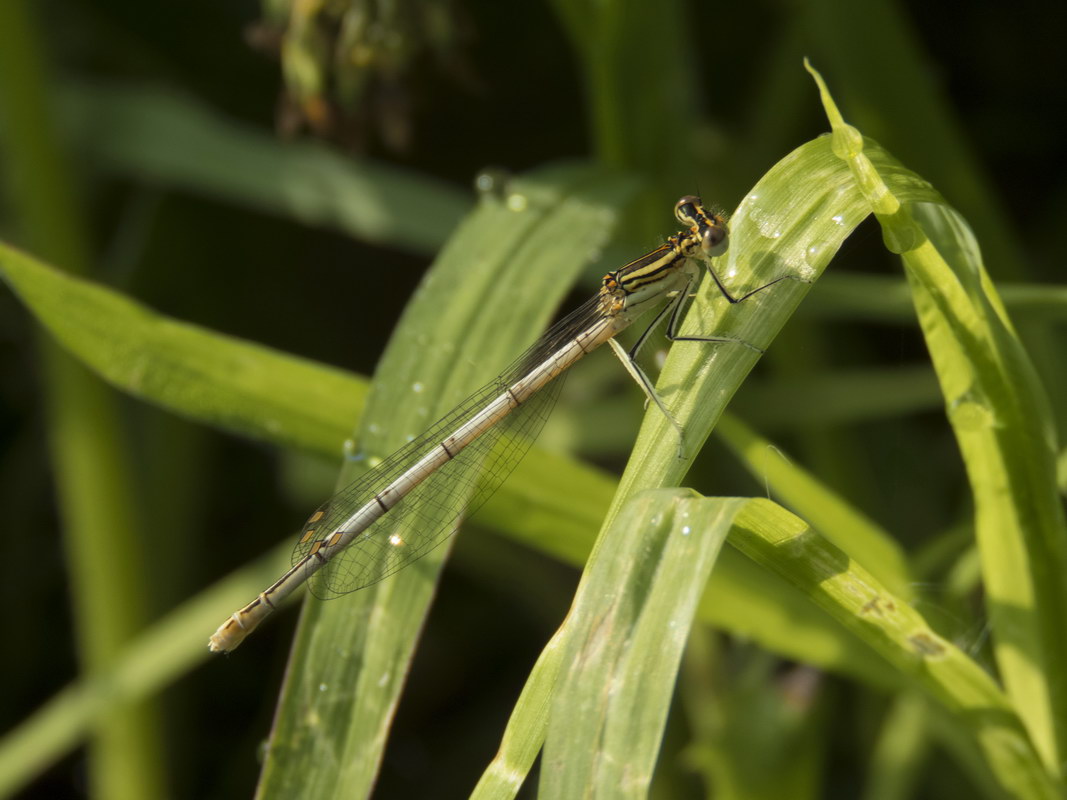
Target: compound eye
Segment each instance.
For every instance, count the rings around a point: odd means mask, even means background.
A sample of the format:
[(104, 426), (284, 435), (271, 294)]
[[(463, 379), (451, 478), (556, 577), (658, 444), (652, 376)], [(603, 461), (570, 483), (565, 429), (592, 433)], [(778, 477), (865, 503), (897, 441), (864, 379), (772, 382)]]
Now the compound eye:
[(701, 204), (700, 198), (695, 196), (684, 196), (676, 203), (675, 210), (676, 218), (685, 226), (690, 227), (698, 223), (700, 214)]
[(724, 225), (717, 225), (713, 224), (707, 228), (703, 235), (701, 242), (702, 249), (707, 256), (712, 257), (720, 256), (726, 252), (728, 248), (728, 231)]

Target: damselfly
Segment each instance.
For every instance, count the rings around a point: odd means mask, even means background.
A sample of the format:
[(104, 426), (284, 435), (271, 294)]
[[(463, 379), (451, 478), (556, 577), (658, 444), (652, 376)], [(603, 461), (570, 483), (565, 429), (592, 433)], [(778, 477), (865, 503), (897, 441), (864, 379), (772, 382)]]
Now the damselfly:
[[(677, 326), (700, 268), (694, 258), (715, 256), (727, 250), (728, 230), (724, 217), (704, 209), (698, 197), (686, 196), (675, 205), (675, 216), (686, 228), (668, 238), (665, 244), (605, 276), (599, 293), (551, 328), (493, 382), (476, 392), (421, 435), (323, 504), (307, 521), (294, 551), (292, 568), (222, 624), (208, 642), (212, 652), (231, 652), (288, 595), (306, 581), (315, 595), (326, 598), (358, 590), (387, 577), (427, 553), (451, 535), (461, 519), (482, 503), (510, 474), (540, 430), (563, 381), (555, 380), (580, 358), (605, 342), (610, 343), (638, 384), (681, 434), (681, 430), (636, 362), (637, 353), (658, 324), (668, 317), (667, 336), (672, 341), (735, 341), (709, 337), (677, 336)], [(628, 352), (613, 338), (642, 314), (666, 300), (666, 304)], [(735, 304), (778, 281), (774, 281), (740, 296), (732, 296), (709, 265), (709, 271), (725, 298)]]

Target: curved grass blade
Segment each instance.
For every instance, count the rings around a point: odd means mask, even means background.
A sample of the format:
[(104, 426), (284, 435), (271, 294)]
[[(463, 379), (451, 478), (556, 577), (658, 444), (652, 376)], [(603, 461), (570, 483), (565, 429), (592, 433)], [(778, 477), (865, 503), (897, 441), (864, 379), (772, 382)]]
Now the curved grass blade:
[(1067, 642), (1061, 628), (1067, 612), (1067, 522), (1056, 482), (1056, 436), (1047, 397), (986, 272), (978, 244), (965, 221), (944, 202), (919, 203), (896, 190), (881, 164), (870, 155), (871, 143), (843, 120), (820, 76), (808, 66), (818, 84), (833, 132), (833, 149), (853, 173), (858, 187), (881, 225), (887, 247), (902, 256), (920, 320), (972, 488), (977, 537), (998, 666), (1008, 692), (1051, 773), (1060, 775), (1067, 758)]
[(870, 573), (796, 517), (768, 500), (752, 499), (737, 516), (729, 541), (751, 558), (791, 582), (888, 661), (900, 675), (905, 676), (955, 716), (957, 730), (977, 743), (1003, 787), (1013, 796), (1031, 798), (1060, 798), (1060, 791), (1046, 770), (1015, 708), (988, 673), (930, 627), (916, 609), (881, 585)]

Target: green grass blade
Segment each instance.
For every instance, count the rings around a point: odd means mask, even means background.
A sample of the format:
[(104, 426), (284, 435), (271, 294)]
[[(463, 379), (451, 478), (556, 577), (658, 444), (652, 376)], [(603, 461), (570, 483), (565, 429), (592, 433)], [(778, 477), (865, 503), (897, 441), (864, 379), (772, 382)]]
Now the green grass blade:
[(924, 333), (940, 381), (948, 415), (961, 451), (975, 501), (976, 529), (997, 661), (1005, 686), (1048, 768), (1059, 776), (1067, 746), (1067, 642), (1061, 627), (1067, 613), (1067, 524), (1055, 479), (1056, 439), (1048, 401), (1031, 364), (986, 273), (978, 246), (965, 222), (944, 203), (913, 204), (896, 192), (868, 155), (869, 144), (842, 119), (820, 77), (813, 70), (834, 130), (834, 149), (854, 173), (882, 227), (888, 247), (902, 255)]
[(888, 591), (871, 574), (812, 530), (807, 524), (769, 501), (753, 500), (738, 514), (730, 541), (749, 557), (793, 583), (849, 630), (884, 657), (900, 674), (905, 675), (954, 715), (955, 724), (979, 743), (995, 775), (1007, 790), (1022, 798), (1054, 798), (1062, 795), (1046, 771), (1015, 709), (993, 680), (981, 667), (934, 631), (914, 608)]
[(336, 455), (346, 434), (343, 422), (361, 415), (367, 384), (348, 373), (159, 315), (113, 290), (60, 272), (15, 249), (0, 243), (0, 275), (61, 345), (117, 388), (186, 416), (239, 434)]
[(171, 187), (191, 190), (314, 225), (336, 229), (367, 242), (386, 244), (418, 253), (435, 253), (470, 206), (468, 193), (397, 167), (351, 159), (314, 142), (285, 143), (271, 136), (217, 116), (193, 100), (166, 90), (81, 84), (71, 87), (64, 96), (65, 129), (74, 147), (102, 169)]
[[(378, 371), (375, 393), (361, 426), (359, 449), (370, 457), (388, 453), (491, 376), (537, 335), (588, 257), (604, 244), (618, 203), (628, 194), (628, 183), (582, 168), (563, 168), (512, 182), (504, 199), (487, 198), (446, 247), (407, 311)], [(441, 547), (391, 579), (332, 603), (307, 600), (259, 789), (259, 797), (365, 795), (371, 787), (409, 661), (431, 597), (438, 571), (449, 547)]]
[(663, 490), (646, 494), (624, 507), (604, 535), (604, 544), (591, 559), (563, 629), (566, 642), (563, 671), (554, 694), (541, 771), (540, 793), (549, 797), (647, 797), (682, 654), (697, 605), (720, 548), (743, 501), (697, 499), (687, 491)]

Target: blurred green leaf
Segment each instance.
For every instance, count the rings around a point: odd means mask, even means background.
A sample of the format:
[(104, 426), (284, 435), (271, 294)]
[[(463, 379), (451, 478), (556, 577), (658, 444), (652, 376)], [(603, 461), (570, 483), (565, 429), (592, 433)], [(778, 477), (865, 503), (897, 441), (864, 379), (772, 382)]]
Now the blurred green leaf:
[[(205, 645), (205, 636), (227, 611), (237, 607), (279, 574), (289, 563), (291, 543), (287, 541), (172, 611), (128, 643), (106, 671), (82, 679), (63, 688), (29, 718), (0, 739), (0, 796), (7, 797), (16, 793), (35, 777), (81, 744), (103, 717), (160, 693), (211, 657)], [(216, 659), (221, 669), (227, 664)]]
[[(839, 427), (872, 420), (897, 418), (904, 414), (941, 408), (942, 398), (933, 371), (927, 363), (896, 368), (882, 367), (875, 369), (853, 368), (831, 372), (809, 371), (797, 376), (788, 375), (767, 380), (753, 379), (742, 389), (746, 418), (761, 429), (778, 431), (805, 430), (814, 427)], [(789, 405), (783, 405), (780, 400), (783, 396), (791, 399)]]
[(392, 246), (420, 254), (436, 252), (470, 206), (469, 193), (428, 177), (398, 167), (346, 157), (316, 143), (285, 142), (212, 113), (193, 99), (161, 88), (76, 84), (63, 95), (65, 130), (71, 144), (97, 166), (146, 181), (197, 192), (307, 223), (337, 229), (363, 241)]
[[(92, 675), (110, 670), (127, 643), (149, 619), (150, 582), (143, 572), (142, 532), (146, 524), (139, 503), (134, 456), (125, 436), (118, 400), (99, 380), (45, 337), (36, 337), (43, 400), (40, 410), (49, 468), (57, 514), (40, 527), (34, 524), (34, 549), (14, 558), (48, 563), (41, 555), (54, 531), (63, 550), (65, 575), (74, 627), (73, 643), (79, 668)], [(68, 272), (85, 275), (94, 268), (89, 215), (80, 195), (76, 166), (61, 144), (60, 127), (51, 109), (53, 85), (47, 27), (38, 4), (23, 0), (0, 4), (0, 181), (3, 189), (0, 212), (10, 212), (0, 224)], [(84, 781), (90, 794), (124, 800), (166, 796), (165, 749), (160, 710), (152, 698), (106, 710), (97, 717), (87, 754)], [(25, 383), (26, 373), (20, 370), (19, 383)], [(17, 591), (4, 602), (15, 601)]]
[(789, 461), (787, 457), (733, 416), (726, 414), (720, 421), (716, 431), (757, 480), (764, 480), (774, 495), (810, 520), (830, 541), (861, 563), (869, 565), (870, 571), (895, 594), (907, 601), (914, 601), (913, 579), (903, 549), (889, 534), (822, 484), (807, 472)]

